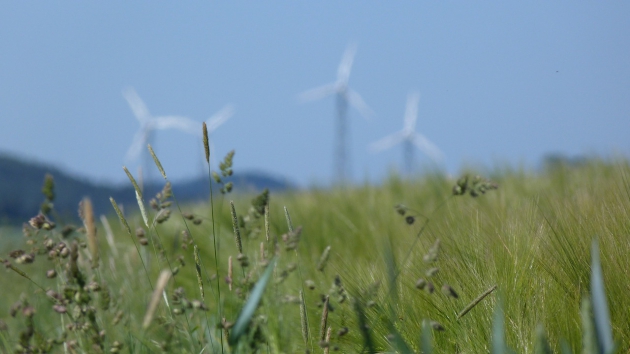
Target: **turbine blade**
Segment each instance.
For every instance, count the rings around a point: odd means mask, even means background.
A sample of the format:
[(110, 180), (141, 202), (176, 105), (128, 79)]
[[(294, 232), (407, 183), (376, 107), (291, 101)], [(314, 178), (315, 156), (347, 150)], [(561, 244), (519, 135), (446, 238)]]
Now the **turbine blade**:
[(420, 92), (415, 91), (408, 94), (406, 109), (404, 119), (404, 127), (403, 129), (409, 132), (414, 132), (417, 119), (418, 115), (418, 107), (420, 96)]
[(208, 134), (212, 133), (215, 130), (221, 125), (231, 118), (234, 113), (234, 109), (232, 105), (226, 105), (225, 107), (216, 113), (206, 121), (207, 126)]
[(404, 136), (401, 131), (387, 136), (371, 144), (370, 145), (369, 150), (376, 152), (391, 148), (395, 145), (402, 142), (404, 140)]
[(125, 161), (128, 162), (134, 161), (138, 158), (143, 147), (146, 143), (148, 134), (147, 128), (143, 127), (135, 133), (134, 137), (125, 157)]
[(374, 116), (374, 112), (364, 101), (360, 95), (356, 92), (352, 90), (347, 90), (347, 96), (348, 102), (356, 108), (361, 114), (364, 118), (368, 119)]
[(201, 123), (192, 120), (186, 117), (178, 116), (162, 116), (160, 117), (156, 117), (153, 119), (152, 126), (153, 129), (177, 129), (192, 134), (201, 134)]
[(133, 113), (138, 120), (142, 123), (146, 122), (150, 116), (148, 109), (145, 104), (134, 89), (131, 86), (123, 91), (123, 95), (130, 107)]
[(301, 93), (298, 97), (299, 102), (305, 102), (309, 101), (318, 100), (332, 94), (336, 93), (336, 84), (328, 84), (315, 88), (311, 89)]
[(340, 84), (347, 85), (349, 78), (353, 62), (357, 47), (356, 44), (350, 44), (346, 49), (342, 57), (342, 59), (338, 68), (337, 77), (337, 83)]
[(409, 137), (414, 145), (415, 145), (424, 153), (435, 162), (440, 162), (444, 160), (444, 155), (439, 148), (422, 135), (421, 134), (415, 133), (414, 135)]

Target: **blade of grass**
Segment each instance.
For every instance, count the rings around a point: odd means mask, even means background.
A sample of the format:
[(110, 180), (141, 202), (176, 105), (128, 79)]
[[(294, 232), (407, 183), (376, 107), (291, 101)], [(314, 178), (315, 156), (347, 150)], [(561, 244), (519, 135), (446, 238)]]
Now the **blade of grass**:
[(243, 307), (231, 332), (230, 331), (229, 344), (234, 346), (245, 333), (249, 324), (260, 301), (275, 266), (276, 258), (274, 257), (266, 268), (261, 277), (256, 283), (250, 295), (248, 300)]
[(606, 354), (612, 353), (614, 349), (614, 344), (612, 336), (612, 331), (605, 291), (601, 265), (599, 255), (599, 247), (595, 239), (592, 243), (591, 292), (595, 331), (597, 338), (599, 353)]

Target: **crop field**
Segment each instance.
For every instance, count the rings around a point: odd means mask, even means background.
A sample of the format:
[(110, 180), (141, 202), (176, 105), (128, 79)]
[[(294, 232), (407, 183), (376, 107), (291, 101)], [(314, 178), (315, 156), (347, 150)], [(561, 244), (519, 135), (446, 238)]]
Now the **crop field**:
[(0, 255), (5, 266), (0, 274), (0, 351), (22, 353), (381, 353), (598, 353), (630, 351), (630, 166), (629, 161), (592, 159), (577, 165), (558, 164), (537, 172), (512, 169), (469, 171), (453, 179), (434, 172), (410, 179), (392, 175), (381, 185), (359, 185), (273, 194), (242, 195), (220, 180), (232, 172), (230, 155), (207, 181), (217, 188), (204, 204), (180, 205), (165, 179), (165, 189), (157, 196), (137, 194), (139, 205), (119, 205), (113, 200), (110, 215), (94, 215), (88, 198), (79, 207), (83, 225), (55, 225), (54, 179), (45, 179), (42, 212), (25, 223), (22, 236)]

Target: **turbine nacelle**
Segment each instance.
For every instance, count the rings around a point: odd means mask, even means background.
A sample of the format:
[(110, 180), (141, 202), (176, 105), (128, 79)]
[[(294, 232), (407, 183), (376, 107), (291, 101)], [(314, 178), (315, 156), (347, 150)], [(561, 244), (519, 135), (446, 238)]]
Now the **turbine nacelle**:
[[(430, 141), (423, 135), (415, 131), (418, 112), (418, 108), (420, 93), (415, 91), (408, 95), (403, 125), (403, 129), (398, 132), (389, 135), (371, 144), (369, 149), (375, 152), (382, 151), (390, 148), (398, 144), (406, 142), (415, 146), (436, 163), (443, 161), (444, 156), (440, 149)], [(406, 161), (409, 167), (413, 161)]]
[(351, 105), (357, 109), (364, 118), (369, 118), (375, 115), (372, 109), (368, 106), (357, 92), (349, 88), (348, 83), (357, 47), (356, 44), (351, 44), (346, 49), (337, 70), (337, 81), (327, 84), (303, 92), (298, 96), (299, 102), (305, 102), (317, 100), (336, 94)]

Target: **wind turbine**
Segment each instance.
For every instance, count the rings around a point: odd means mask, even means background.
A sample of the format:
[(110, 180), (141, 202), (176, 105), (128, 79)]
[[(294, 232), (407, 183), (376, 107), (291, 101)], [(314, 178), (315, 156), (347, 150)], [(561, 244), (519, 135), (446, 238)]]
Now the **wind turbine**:
[(423, 135), (415, 131), (418, 112), (418, 105), (420, 97), (420, 93), (416, 91), (408, 94), (407, 104), (404, 119), (404, 125), (402, 130), (387, 136), (371, 144), (369, 148), (373, 151), (381, 151), (390, 148), (399, 143), (403, 143), (404, 160), (407, 173), (410, 174), (413, 172), (414, 157), (414, 145), (435, 162), (438, 163), (443, 160), (443, 153), (431, 142)]
[[(202, 132), (201, 123), (186, 117), (180, 116), (152, 116), (149, 111), (146, 105), (133, 88), (128, 88), (123, 91), (123, 95), (127, 101), (134, 115), (140, 124), (140, 128), (136, 133), (125, 158), (127, 162), (135, 161), (146, 146), (150, 141), (155, 130), (176, 129), (201, 138)], [(233, 107), (228, 105), (207, 120), (208, 132), (209, 134), (230, 118), (233, 113)]]
[(348, 82), (356, 50), (356, 45), (349, 45), (345, 51), (337, 71), (337, 79), (335, 82), (311, 89), (300, 94), (299, 98), (302, 102), (318, 100), (330, 95), (336, 95), (337, 133), (337, 137), (335, 155), (335, 177), (337, 182), (345, 182), (348, 174), (347, 159), (347, 113), (348, 103), (353, 106), (366, 118), (372, 117), (373, 112), (367, 105), (358, 93), (348, 87)]

